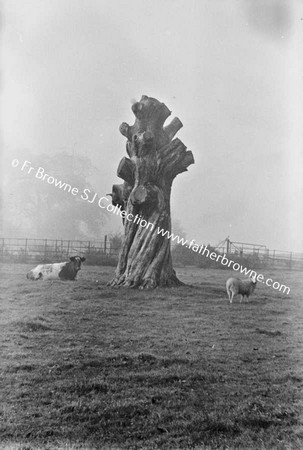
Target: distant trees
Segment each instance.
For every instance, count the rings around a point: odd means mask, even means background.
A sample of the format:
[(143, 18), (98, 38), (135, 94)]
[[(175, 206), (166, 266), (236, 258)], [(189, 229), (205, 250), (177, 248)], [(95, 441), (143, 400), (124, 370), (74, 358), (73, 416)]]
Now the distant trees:
[[(214, 268), (228, 270), (232, 269), (226, 265), (220, 264), (222, 262), (210, 259), (209, 255), (214, 251), (218, 256), (223, 254), (217, 250), (209, 244), (207, 246), (207, 251), (199, 253), (194, 251), (190, 248), (183, 246), (180, 244), (176, 244), (172, 250), (172, 257), (174, 264), (180, 267), (187, 266), (195, 266), (203, 269)], [(254, 254), (250, 254), (243, 256), (238, 255), (234, 253), (229, 253), (225, 256), (234, 262), (239, 264), (243, 267), (256, 269), (264, 267), (264, 262), (261, 261), (258, 255)]]
[(123, 235), (120, 233), (117, 232), (110, 235), (109, 238), (111, 250), (118, 253), (121, 249), (123, 241)]
[[(195, 252), (191, 249), (186, 246), (182, 246), (181, 244), (176, 244), (172, 251), (172, 255), (173, 261), (176, 265), (180, 266), (184, 266), (188, 265), (195, 266), (202, 268), (206, 268), (215, 267), (219, 266), (219, 264), (207, 257), (207, 253), (204, 254)], [(216, 250), (209, 245), (207, 247), (210, 253)]]
[[(91, 198), (95, 191), (86, 178), (91, 174), (93, 167), (88, 158), (63, 152), (55, 154), (39, 156), (26, 154), (26, 158), (30, 163), (22, 172), (21, 168), (25, 159), (23, 156), (19, 158), (20, 164), (6, 173), (4, 190), (6, 201), (4, 206), (3, 223), (3, 233), (7, 236), (45, 237), (67, 239), (97, 239), (100, 234), (100, 224), (106, 220), (105, 210), (98, 207), (97, 202), (91, 203), (83, 199), (87, 197), (81, 195), (86, 188)], [(56, 179), (78, 189), (78, 193), (74, 195), (66, 189), (60, 189), (58, 185), (52, 184), (35, 176), (40, 166), (45, 172)], [(31, 166), (35, 168), (29, 172)]]
[[(173, 218), (172, 221), (172, 233), (173, 233), (175, 237), (176, 235), (182, 238), (186, 239), (186, 234), (179, 219)], [(174, 241), (172, 241), (172, 248), (173, 248), (177, 245), (179, 245)]]

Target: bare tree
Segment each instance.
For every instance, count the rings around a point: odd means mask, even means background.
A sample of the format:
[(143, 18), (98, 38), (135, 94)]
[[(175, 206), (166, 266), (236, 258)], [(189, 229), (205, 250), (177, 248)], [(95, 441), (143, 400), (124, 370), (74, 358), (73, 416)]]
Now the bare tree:
[[(7, 201), (3, 222), (3, 232), (7, 236), (18, 237), (29, 237), (63, 239), (86, 239), (100, 234), (100, 222), (104, 223), (107, 218), (104, 210), (81, 199), (81, 194), (85, 188), (94, 194), (95, 190), (87, 179), (93, 169), (91, 161), (86, 157), (70, 154), (66, 152), (62, 152), (49, 155), (44, 154), (38, 155), (27, 152), (27, 157), (36, 170), (29, 174), (25, 171), (15, 169), (5, 180), (5, 189)], [(38, 179), (34, 175), (40, 165), (39, 161), (43, 161), (43, 166), (46, 172), (58, 179), (78, 188), (80, 193), (74, 197), (68, 190), (61, 189)], [(20, 161), (24, 159), (21, 154)]]
[(187, 170), (188, 166), (195, 162), (191, 151), (187, 151), (185, 146), (178, 138), (173, 139), (175, 135), (182, 126), (181, 120), (174, 118), (169, 125), (163, 127), (165, 121), (171, 113), (165, 104), (151, 97), (142, 96), (141, 100), (132, 106), (132, 110), (136, 118), (134, 125), (130, 126), (124, 122), (120, 127), (120, 131), (127, 139), (126, 148), (129, 158), (125, 157), (120, 162), (117, 173), (124, 181), (123, 185), (113, 185), (112, 200), (114, 205), (119, 205), (123, 213), (124, 219), (125, 235), (116, 272), (116, 277), (111, 281), (111, 286), (119, 286), (149, 288), (154, 288), (158, 286), (176, 286), (182, 284), (178, 279), (172, 266), (170, 243), (168, 236), (171, 230), (170, 198), (172, 182), (177, 175)]

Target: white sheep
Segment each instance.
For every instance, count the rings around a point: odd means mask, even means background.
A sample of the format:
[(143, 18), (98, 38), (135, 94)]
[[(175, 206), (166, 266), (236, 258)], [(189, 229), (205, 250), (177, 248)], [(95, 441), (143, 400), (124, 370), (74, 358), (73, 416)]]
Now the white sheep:
[(233, 299), (235, 295), (241, 295), (241, 299), (240, 302), (242, 302), (244, 296), (246, 296), (248, 301), (250, 294), (251, 296), (254, 291), (257, 283), (256, 277), (254, 275), (253, 277), (243, 280), (242, 280), (238, 278), (229, 278), (226, 283), (226, 288), (230, 303), (232, 303)]

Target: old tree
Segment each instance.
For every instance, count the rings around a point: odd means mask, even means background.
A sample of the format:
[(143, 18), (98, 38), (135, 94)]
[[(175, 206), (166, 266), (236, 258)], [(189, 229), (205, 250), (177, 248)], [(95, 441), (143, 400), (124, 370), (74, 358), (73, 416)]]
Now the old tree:
[(188, 166), (195, 162), (191, 151), (187, 151), (185, 145), (177, 138), (173, 139), (175, 135), (182, 126), (181, 121), (176, 117), (165, 127), (164, 123), (171, 113), (165, 104), (151, 97), (142, 96), (141, 100), (131, 106), (136, 119), (134, 125), (130, 126), (124, 122), (120, 127), (120, 131), (127, 139), (126, 148), (129, 158), (125, 157), (121, 160), (116, 174), (124, 180), (123, 184), (113, 186), (112, 193), (112, 203), (121, 208), (125, 230), (125, 234), (120, 254), (115, 278), (111, 282), (111, 286), (138, 287), (144, 289), (154, 288), (158, 286), (176, 286), (182, 284), (176, 275), (172, 265), (170, 242), (165, 231), (171, 232), (170, 199), (172, 182), (177, 175), (187, 170)]

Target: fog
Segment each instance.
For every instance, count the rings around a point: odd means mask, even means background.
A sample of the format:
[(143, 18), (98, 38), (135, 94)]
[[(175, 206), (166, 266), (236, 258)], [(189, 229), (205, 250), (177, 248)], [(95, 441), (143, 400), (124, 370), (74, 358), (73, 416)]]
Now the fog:
[[(143, 94), (154, 97), (165, 103), (184, 125), (177, 135), (194, 154), (195, 164), (175, 179), (172, 192), (172, 221), (180, 223), (187, 237), (202, 243), (216, 244), (229, 235), (231, 240), (263, 244), (272, 249), (303, 251), (302, 96), (302, 43), (303, 9), (300, 1), (267, 0), (228, 1), (210, 0), (114, 0), (42, 0), (3, 0), (2, 62), (3, 73), (2, 96), (2, 172), (3, 188), (2, 233), (3, 237), (88, 238), (122, 230), (121, 219), (87, 202), (79, 201), (73, 196), (35, 177), (35, 172), (40, 166), (50, 175), (82, 189), (87, 188), (103, 197), (110, 191), (112, 184), (121, 182), (116, 175), (118, 164), (125, 153), (125, 139), (118, 131), (121, 122), (134, 123), (131, 103)], [(27, 159), (35, 169), (30, 174), (11, 164), (16, 157), (22, 163)], [(73, 222), (82, 220), (81, 232), (73, 226)], [(24, 207), (29, 198), (32, 204), (30, 211)], [(88, 219), (94, 226), (87, 228)]]

